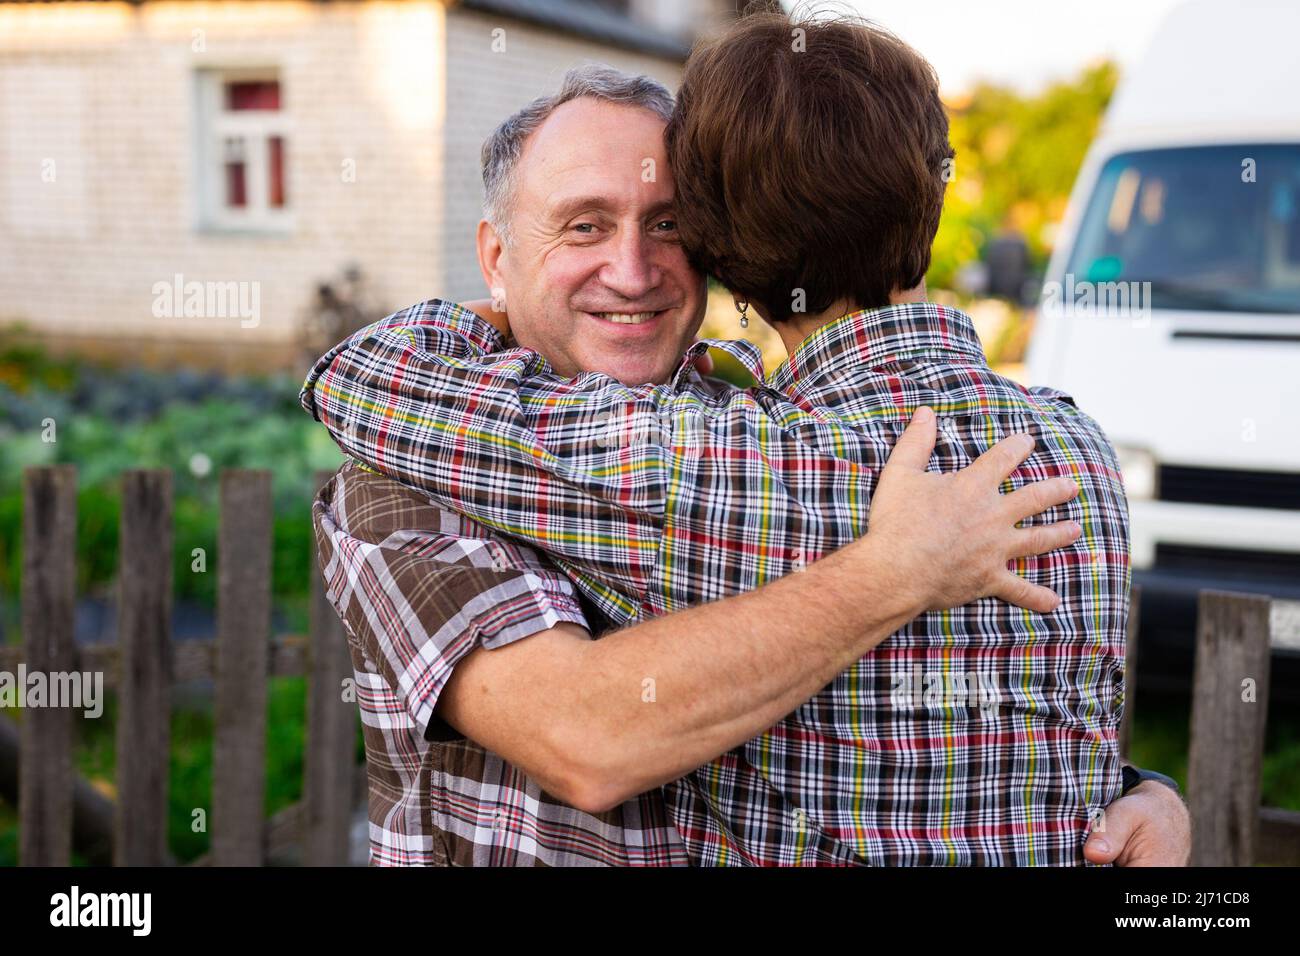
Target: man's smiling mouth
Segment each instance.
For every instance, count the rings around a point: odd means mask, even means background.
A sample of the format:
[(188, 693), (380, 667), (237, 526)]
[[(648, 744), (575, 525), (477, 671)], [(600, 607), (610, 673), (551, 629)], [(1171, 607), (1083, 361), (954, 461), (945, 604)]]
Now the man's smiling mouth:
[(592, 313), (602, 319), (619, 324), (638, 325), (653, 319), (658, 313), (653, 310), (633, 313), (604, 312), (598, 313)]
[(644, 309), (632, 311), (585, 311), (586, 315), (602, 324), (615, 325), (630, 332), (635, 329), (638, 334), (648, 334), (660, 325), (672, 311), (672, 307), (659, 309)]

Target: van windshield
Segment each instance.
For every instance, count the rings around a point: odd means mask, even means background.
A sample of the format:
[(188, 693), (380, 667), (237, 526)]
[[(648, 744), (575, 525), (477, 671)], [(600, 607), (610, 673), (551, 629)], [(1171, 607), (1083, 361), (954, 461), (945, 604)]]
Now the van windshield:
[(1086, 210), (1067, 272), (1078, 282), (1148, 282), (1150, 308), (1248, 312), (1300, 313), (1300, 144), (1174, 148), (1120, 153), (1106, 163)]

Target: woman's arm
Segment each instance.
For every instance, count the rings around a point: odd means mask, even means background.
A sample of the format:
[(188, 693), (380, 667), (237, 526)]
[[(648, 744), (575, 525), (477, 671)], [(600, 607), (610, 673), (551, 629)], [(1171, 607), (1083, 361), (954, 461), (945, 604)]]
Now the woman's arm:
[(510, 348), (498, 329), (472, 311), (449, 302), (430, 300), (357, 332), (316, 361), (300, 395), (303, 406), (327, 426), (340, 448), (386, 476), (433, 496), (452, 509), (581, 566), (617, 602), (643, 592), (657, 558), (664, 508), (665, 448), (657, 441), (623, 442), (615, 434), (630, 417), (658, 421), (658, 404), (671, 398), (669, 389), (628, 389), (607, 376), (592, 374), (570, 381), (558, 378), (538, 352)]
[[(629, 387), (601, 373), (585, 373), (569, 381), (556, 376), (539, 353), (522, 348), (489, 354), (489, 349), (506, 345), (500, 330), (475, 312), (449, 302), (431, 300), (356, 333), (317, 362), (303, 388), (302, 401), (327, 427), (344, 450), (391, 478), (415, 488), (494, 529), (535, 544), (588, 576), (585, 583), (628, 611), (626, 596), (643, 595), (656, 568), (669, 491), (689, 492), (671, 472), (684, 450), (718, 461), (737, 456), (736, 485), (753, 485), (757, 468), (775, 473), (780, 462), (805, 463), (811, 449), (790, 434), (784, 422), (801, 414), (793, 404), (779, 417), (757, 402), (753, 392), (739, 389), (708, 397), (662, 385)], [(878, 476), (850, 463), (839, 479), (874, 481)]]

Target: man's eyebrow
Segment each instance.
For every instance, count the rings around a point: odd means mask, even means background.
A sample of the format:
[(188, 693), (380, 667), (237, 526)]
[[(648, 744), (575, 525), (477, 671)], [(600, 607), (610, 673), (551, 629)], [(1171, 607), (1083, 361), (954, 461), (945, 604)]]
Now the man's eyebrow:
[[(597, 195), (585, 195), (558, 200), (547, 206), (546, 215), (554, 221), (564, 221), (581, 212), (590, 210), (608, 212), (612, 205), (608, 198)], [(648, 219), (676, 209), (674, 200), (664, 200), (651, 206), (645, 214), (644, 218)]]
[(610, 204), (607, 198), (596, 195), (585, 195), (557, 200), (547, 205), (547, 216), (555, 220), (565, 220), (580, 212), (587, 210), (593, 210), (608, 211)]

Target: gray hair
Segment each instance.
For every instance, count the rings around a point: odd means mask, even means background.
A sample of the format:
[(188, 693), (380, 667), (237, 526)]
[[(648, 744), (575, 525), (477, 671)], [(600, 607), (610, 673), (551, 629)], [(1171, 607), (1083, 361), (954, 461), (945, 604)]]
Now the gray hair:
[(556, 94), (537, 98), (500, 124), (485, 141), (481, 150), (482, 176), (485, 190), (484, 216), (506, 243), (510, 241), (509, 218), (516, 185), (516, 167), (526, 140), (558, 107), (572, 100), (585, 96), (620, 104), (645, 108), (666, 121), (670, 119), (674, 104), (673, 95), (664, 85), (649, 76), (628, 74), (606, 65), (592, 64), (568, 70)]

